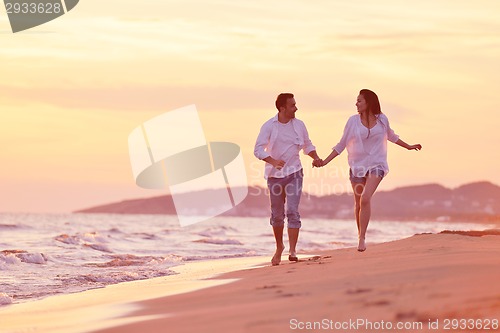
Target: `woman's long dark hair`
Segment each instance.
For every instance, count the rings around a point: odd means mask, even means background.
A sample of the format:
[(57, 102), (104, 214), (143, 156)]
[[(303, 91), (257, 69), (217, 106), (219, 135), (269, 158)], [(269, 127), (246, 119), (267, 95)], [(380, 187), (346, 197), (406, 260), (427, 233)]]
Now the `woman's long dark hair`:
[[(366, 121), (366, 122), (369, 126), (369, 113), (372, 113), (378, 120), (378, 116), (382, 113), (380, 103), (377, 95), (372, 91), (368, 89), (361, 89), (359, 93), (361, 95), (364, 97), (367, 104), (367, 109), (369, 111), (365, 113)], [(367, 138), (369, 137), (370, 133), (370, 128), (368, 128), (368, 134)]]

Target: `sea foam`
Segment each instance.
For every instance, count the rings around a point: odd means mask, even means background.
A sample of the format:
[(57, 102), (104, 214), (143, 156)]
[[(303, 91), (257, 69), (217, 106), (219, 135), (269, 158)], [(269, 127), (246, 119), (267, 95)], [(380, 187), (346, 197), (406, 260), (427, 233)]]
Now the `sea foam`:
[(4, 293), (0, 293), (0, 306), (5, 305), (7, 305), (13, 303), (13, 299), (11, 297)]

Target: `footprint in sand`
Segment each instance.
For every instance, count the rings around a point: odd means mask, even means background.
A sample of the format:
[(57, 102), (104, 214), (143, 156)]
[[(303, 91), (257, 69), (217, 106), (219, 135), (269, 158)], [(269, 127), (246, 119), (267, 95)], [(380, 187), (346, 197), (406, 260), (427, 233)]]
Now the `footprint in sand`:
[(350, 289), (345, 292), (348, 294), (354, 295), (358, 294), (370, 292), (372, 291), (372, 289), (364, 288), (359, 288), (355, 289)]

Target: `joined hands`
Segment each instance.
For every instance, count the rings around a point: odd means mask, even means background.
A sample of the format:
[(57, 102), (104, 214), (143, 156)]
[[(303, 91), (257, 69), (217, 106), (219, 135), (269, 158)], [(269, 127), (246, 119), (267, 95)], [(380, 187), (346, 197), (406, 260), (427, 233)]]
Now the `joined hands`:
[(321, 159), (315, 159), (314, 161), (313, 159), (312, 166), (315, 167), (323, 167), (325, 165), (323, 160)]

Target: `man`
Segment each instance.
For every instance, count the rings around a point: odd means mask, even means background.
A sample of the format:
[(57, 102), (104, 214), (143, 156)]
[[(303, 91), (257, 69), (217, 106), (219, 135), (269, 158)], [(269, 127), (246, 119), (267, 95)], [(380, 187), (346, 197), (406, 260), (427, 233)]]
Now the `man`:
[(285, 201), (286, 203), (286, 215), (288, 219), (289, 261), (298, 261), (296, 253), (296, 246), (298, 239), (301, 222), (298, 208), (302, 191), (303, 172), (299, 156), (300, 150), (314, 159), (313, 166), (321, 166), (322, 161), (318, 156), (309, 136), (304, 123), (295, 117), (295, 113), (298, 109), (293, 94), (289, 93), (283, 93), (277, 96), (275, 104), (279, 114), (269, 120), (262, 126), (255, 145), (254, 154), (257, 158), (266, 162), (265, 169), (265, 176), (270, 193), (271, 213), (270, 223), (273, 227), (273, 231), (276, 242), (276, 251), (271, 261), (273, 266), (280, 264), (282, 253), (284, 249), (283, 236), (285, 213)]

